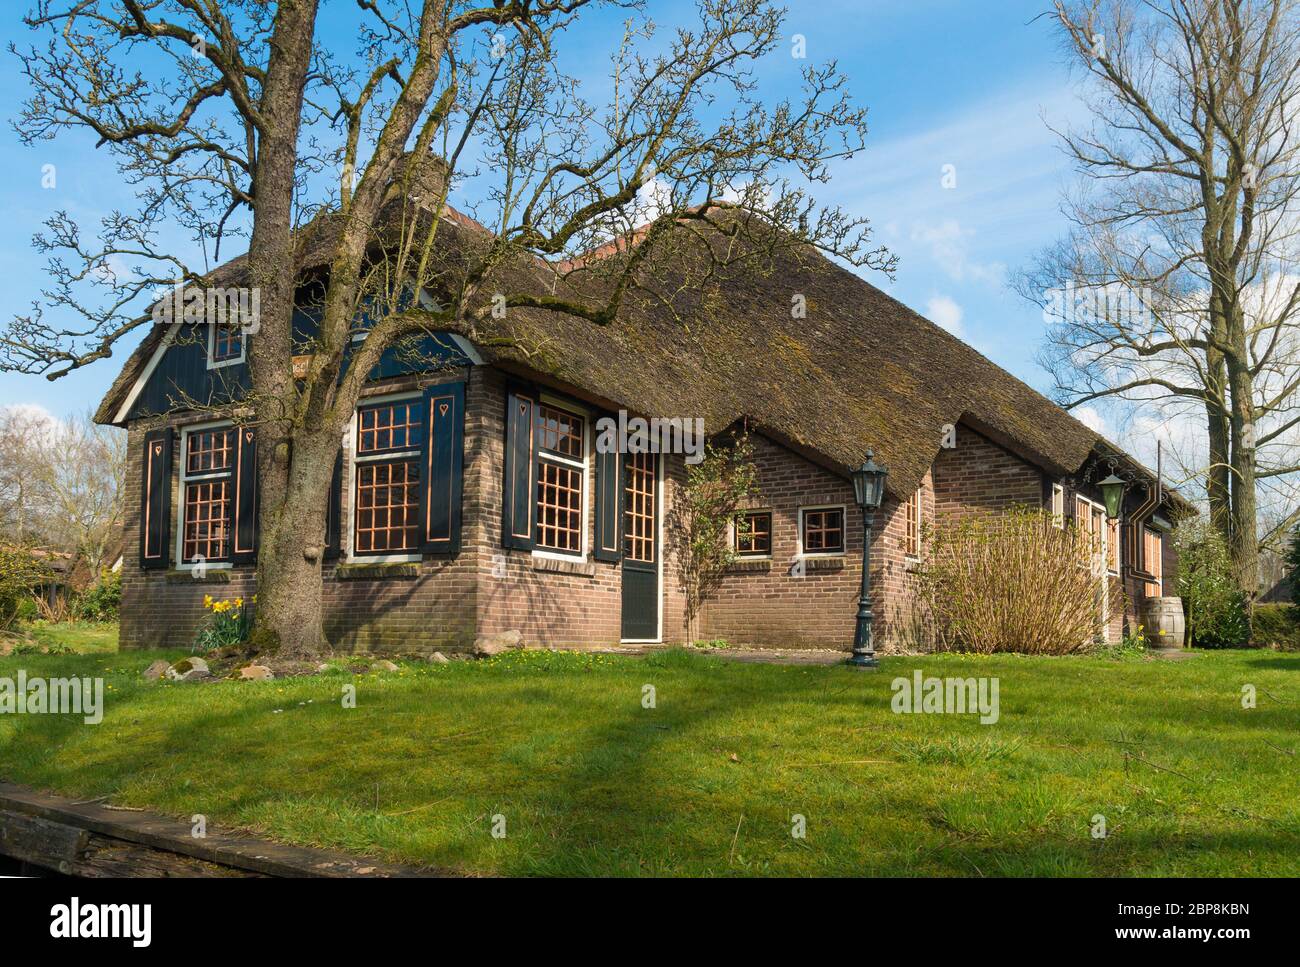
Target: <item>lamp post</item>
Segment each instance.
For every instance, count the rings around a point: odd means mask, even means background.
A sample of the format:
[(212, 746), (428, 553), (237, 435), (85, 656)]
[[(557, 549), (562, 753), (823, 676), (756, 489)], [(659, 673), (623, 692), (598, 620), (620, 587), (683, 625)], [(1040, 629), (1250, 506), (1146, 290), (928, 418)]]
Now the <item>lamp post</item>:
[(872, 634), (873, 616), (870, 605), (870, 592), (869, 575), (871, 540), (871, 515), (880, 507), (883, 497), (887, 468), (874, 462), (872, 450), (868, 450), (864, 462), (851, 472), (856, 502), (862, 512), (863, 526), (863, 553), (861, 586), (852, 656), (847, 664), (864, 668), (876, 667), (878, 663), (875, 657)]

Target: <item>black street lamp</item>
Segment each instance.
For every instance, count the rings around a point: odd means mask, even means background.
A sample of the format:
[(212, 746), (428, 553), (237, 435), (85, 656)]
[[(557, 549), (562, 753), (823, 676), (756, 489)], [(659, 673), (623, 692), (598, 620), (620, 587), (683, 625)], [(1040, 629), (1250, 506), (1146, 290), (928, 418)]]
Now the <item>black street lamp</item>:
[(862, 512), (863, 524), (863, 554), (861, 587), (852, 656), (847, 664), (865, 668), (877, 666), (872, 637), (873, 614), (870, 605), (869, 571), (871, 543), (871, 516), (882, 504), (887, 468), (874, 462), (872, 451), (868, 450), (863, 464), (851, 472), (856, 502)]

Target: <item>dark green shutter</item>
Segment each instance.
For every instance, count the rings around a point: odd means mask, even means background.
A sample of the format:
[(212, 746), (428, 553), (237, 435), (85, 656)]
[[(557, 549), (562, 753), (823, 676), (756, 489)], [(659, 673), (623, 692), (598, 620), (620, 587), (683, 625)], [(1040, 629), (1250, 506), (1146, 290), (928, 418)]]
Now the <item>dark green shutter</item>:
[(508, 548), (529, 550), (534, 546), (534, 537), (536, 496), (534, 484), (535, 466), (535, 434), (534, 429), (535, 397), (520, 388), (511, 388), (507, 395), (503, 504), (503, 545)]
[[(618, 440), (614, 439), (610, 452), (601, 452), (600, 443), (602, 435), (597, 430), (596, 437), (597, 443), (595, 459), (596, 485), (594, 558), (604, 561), (619, 561), (622, 556), (622, 537), (621, 533), (622, 515), (622, 471), (623, 456), (618, 450)], [(600, 418), (614, 418), (609, 414), (601, 414)]]
[(343, 470), (343, 453), (341, 448), (337, 454), (330, 486), (326, 515), (326, 528), (324, 560), (335, 560), (340, 557), (342, 549), (341, 523)]
[(424, 391), (425, 426), (426, 430), (422, 448), (419, 516), (421, 531), (421, 552), (427, 554), (455, 554), (460, 550), (465, 385), (462, 381), (431, 386)]
[(140, 566), (147, 569), (166, 569), (170, 562), (171, 469), (172, 462), (173, 430), (169, 427), (148, 432), (145, 436), (142, 460), (142, 498), (140, 524)]
[(233, 474), (234, 542), (232, 550), (232, 561), (236, 564), (255, 563), (257, 555), (257, 540), (258, 474), (256, 448), (256, 432), (253, 427), (234, 427), (236, 435), (235, 464)]

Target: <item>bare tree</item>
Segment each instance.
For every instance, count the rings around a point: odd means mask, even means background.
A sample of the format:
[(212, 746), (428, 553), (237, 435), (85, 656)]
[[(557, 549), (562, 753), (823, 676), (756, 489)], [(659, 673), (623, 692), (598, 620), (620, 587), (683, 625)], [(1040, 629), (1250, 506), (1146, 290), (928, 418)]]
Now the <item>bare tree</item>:
[(44, 541), (48, 521), (34, 481), (35, 460), (33, 443), (39, 435), (48, 431), (48, 420), (38, 411), (16, 407), (0, 407), (0, 540), (20, 545)]
[[(138, 210), (105, 218), (93, 243), (65, 212), (54, 216), (36, 244), (51, 253), (52, 281), (31, 313), (14, 321), (2, 342), (7, 367), (56, 377), (108, 355), (119, 339), (147, 323), (136, 308), (161, 285), (203, 285), (202, 270), (158, 243), (162, 227), (187, 228), (199, 252), (215, 257), (226, 235), (247, 235), (246, 278), (260, 293), (260, 330), (248, 347), (252, 389), (244, 401), (258, 432), (260, 511), (258, 642), (289, 655), (311, 654), (323, 644), (320, 571), (328, 488), (334, 455), (368, 373), (387, 348), (424, 332), (450, 331), (487, 345), (520, 338), (506, 317), (563, 313), (601, 325), (617, 324), (626, 301), (696, 291), (714, 272), (778, 244), (811, 245), (856, 264), (892, 271), (892, 255), (870, 245), (867, 222), (817, 205), (802, 186), (826, 179), (828, 163), (862, 147), (866, 110), (851, 103), (835, 65), (805, 67), (800, 98), (765, 104), (753, 75), (754, 64), (782, 46), (782, 13), (761, 0), (700, 0), (697, 23), (648, 53), (652, 25), (637, 2), (518, 0), (492, 2), (356, 0), (357, 56), (344, 62), (321, 42), (317, 0), (284, 0), (276, 5), (232, 0), (90, 0), (57, 6), (42, 0), (27, 21), (41, 39), (19, 53), (33, 91), (17, 124), (27, 141), (56, 137), (67, 128), (93, 131), (139, 194)], [(608, 104), (594, 105), (562, 69), (560, 54), (577, 17), (598, 6), (625, 8), (627, 21), (612, 56)], [(315, 245), (328, 278), (318, 308), (321, 321), (305, 372), (294, 375), (292, 326), (298, 245)], [(490, 231), (450, 256), (441, 206), (457, 184), (479, 189), (474, 214)], [(644, 271), (652, 256), (691, 274), (669, 292), (658, 291)], [(672, 260), (671, 248), (693, 243), (696, 258)], [(365, 307), (367, 335), (347, 360)], [(608, 251), (599, 262), (575, 257), (603, 243)], [(433, 155), (436, 178), (420, 177)]]
[(0, 535), (18, 544), (36, 544), (72, 554), (85, 561), (94, 575), (107, 563), (106, 556), (121, 527), (127, 436), (119, 429), (96, 425), (88, 412), (63, 421), (22, 408), (0, 408)]
[(34, 438), (33, 481), (51, 521), (48, 530), (57, 547), (72, 552), (84, 561), (95, 577), (109, 563), (106, 559), (122, 526), (122, 500), (126, 462), (126, 434), (120, 430), (95, 424), (89, 412), (55, 424)]
[(1086, 73), (1090, 127), (1061, 133), (1062, 143), (1082, 178), (1063, 206), (1073, 229), (1017, 280), (1020, 291), (1049, 312), (1049, 344), (1043, 355), (1067, 407), (1111, 397), (1151, 405), (1165, 416), (1195, 415), (1209, 446), (1199, 469), (1205, 476), (1211, 521), (1228, 542), (1241, 588), (1253, 594), (1257, 586), (1258, 495), (1261, 480), (1290, 485), (1300, 465), (1296, 430), (1299, 425), (1300, 344), (1297, 340), (1300, 278), (1294, 271), (1300, 210), (1300, 149), (1295, 110), (1300, 98), (1300, 21), (1295, 0), (1057, 0), (1054, 16), (1069, 55)]

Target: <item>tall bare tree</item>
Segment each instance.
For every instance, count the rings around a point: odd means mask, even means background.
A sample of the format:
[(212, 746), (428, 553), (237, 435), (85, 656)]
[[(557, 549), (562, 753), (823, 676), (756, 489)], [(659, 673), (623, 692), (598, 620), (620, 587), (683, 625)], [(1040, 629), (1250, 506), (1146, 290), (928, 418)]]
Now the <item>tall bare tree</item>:
[(121, 529), (127, 435), (120, 430), (95, 424), (89, 412), (62, 421), (24, 408), (0, 407), (0, 538), (19, 544), (31, 543), (72, 554), (85, 561), (93, 575), (110, 562), (106, 559)]
[[(31, 313), (14, 321), (2, 343), (7, 367), (56, 377), (108, 355), (114, 343), (146, 323), (137, 308), (159, 285), (203, 285), (202, 270), (159, 242), (161, 230), (183, 226), (201, 252), (215, 255), (225, 236), (247, 234), (247, 283), (260, 289), (260, 331), (250, 341), (251, 405), (258, 434), (260, 513), (258, 640), (289, 655), (311, 654), (323, 644), (320, 573), (328, 487), (335, 452), (368, 374), (385, 349), (420, 333), (449, 330), (483, 342), (514, 339), (502, 316), (515, 312), (564, 313), (601, 325), (616, 324), (630, 294), (657, 295), (642, 269), (651, 255), (661, 259), (684, 237), (725, 239), (691, 264), (699, 277), (766, 244), (811, 244), (855, 264), (892, 270), (892, 256), (871, 246), (866, 222), (817, 205), (802, 186), (826, 179), (827, 163), (862, 147), (866, 110), (851, 103), (836, 66), (800, 66), (803, 91), (797, 99), (765, 103), (752, 72), (758, 60), (783, 52), (782, 13), (761, 0), (700, 0), (697, 23), (660, 42), (639, 4), (584, 0), (423, 1), (357, 0), (353, 24), (334, 6), (328, 27), (360, 40), (355, 57), (343, 61), (329, 49), (317, 0), (86, 0), (73, 4), (40, 3), (27, 20), (41, 39), (20, 52), (33, 92), (17, 125), (29, 141), (87, 128), (111, 152), (123, 177), (138, 187), (139, 209), (107, 217), (92, 243), (66, 213), (55, 214), (36, 243), (51, 253), (52, 283)], [(561, 61), (586, 55), (568, 43), (576, 18), (599, 6), (623, 8), (626, 19), (612, 48), (608, 103), (589, 104)], [(318, 308), (322, 322), (305, 372), (294, 375), (292, 326), (297, 238), (321, 248), (329, 279)], [(470, 210), (491, 232), (470, 254), (450, 259), (440, 245), (446, 220), (420, 217), (420, 207), (438, 212), (455, 185), (477, 187), (479, 204)], [(613, 244), (599, 264), (575, 257), (599, 244), (630, 239), (636, 244)], [(441, 160), (442, 175), (432, 180), (417, 175), (430, 154)], [(368, 334), (347, 360), (364, 306)], [(677, 279), (687, 293), (704, 279)], [(546, 286), (519, 283), (549, 273)]]
[(1253, 594), (1257, 584), (1258, 489), (1262, 480), (1290, 484), (1300, 466), (1296, 430), (1300, 425), (1300, 341), (1300, 274), (1295, 273), (1300, 207), (1300, 18), (1295, 0), (1057, 0), (1054, 19), (1069, 55), (1085, 74), (1090, 126), (1060, 133), (1063, 145), (1082, 178), (1064, 202), (1072, 231), (1019, 278), (1018, 287), (1050, 313), (1049, 345), (1043, 354), (1065, 406), (1077, 406), (1107, 397), (1152, 404), (1165, 415), (1195, 415), (1209, 445), (1199, 471), (1204, 474), (1211, 520), (1229, 544), (1241, 588)]

